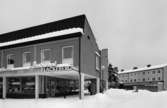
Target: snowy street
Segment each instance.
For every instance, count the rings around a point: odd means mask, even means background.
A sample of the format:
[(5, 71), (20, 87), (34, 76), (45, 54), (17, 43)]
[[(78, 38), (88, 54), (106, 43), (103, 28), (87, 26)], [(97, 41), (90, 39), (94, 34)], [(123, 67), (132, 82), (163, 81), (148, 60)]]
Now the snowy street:
[(92, 96), (85, 96), (83, 100), (79, 100), (77, 96), (73, 97), (67, 97), (66, 99), (62, 98), (57, 98), (37, 99), (39, 100), (31, 99), (12, 99), (0, 100), (0, 108), (167, 108), (167, 101), (166, 103), (167, 97), (167, 91), (161, 92), (152, 92), (140, 90), (137, 92), (122, 90), (114, 89), (110, 89), (103, 94), (99, 94)]

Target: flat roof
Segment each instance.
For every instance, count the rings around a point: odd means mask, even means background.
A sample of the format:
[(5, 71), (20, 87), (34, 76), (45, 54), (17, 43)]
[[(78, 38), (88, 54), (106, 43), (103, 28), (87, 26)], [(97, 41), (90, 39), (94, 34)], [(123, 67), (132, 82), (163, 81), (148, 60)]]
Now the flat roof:
[(162, 68), (166, 66), (167, 66), (167, 64), (162, 64), (158, 65), (155, 65), (153, 66), (140, 68), (136, 69), (132, 69), (123, 71), (119, 71), (118, 74), (129, 73), (131, 73), (139, 71), (144, 71), (153, 69)]

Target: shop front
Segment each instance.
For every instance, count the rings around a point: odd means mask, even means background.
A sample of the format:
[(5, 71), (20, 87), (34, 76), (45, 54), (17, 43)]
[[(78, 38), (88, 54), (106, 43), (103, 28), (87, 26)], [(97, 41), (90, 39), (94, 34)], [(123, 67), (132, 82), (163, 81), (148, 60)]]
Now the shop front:
[(61, 66), (54, 65), (56, 66), (39, 66), (27, 68), (21, 67), (23, 68), (17, 68), (10, 70), (5, 70), (1, 71), (0, 76), (1, 76), (0, 81), (0, 96), (3, 98), (38, 98), (52, 97), (64, 95), (65, 92), (67, 94), (65, 95), (76, 93), (75, 91), (78, 89), (78, 77), (79, 75), (77, 69), (71, 66)]

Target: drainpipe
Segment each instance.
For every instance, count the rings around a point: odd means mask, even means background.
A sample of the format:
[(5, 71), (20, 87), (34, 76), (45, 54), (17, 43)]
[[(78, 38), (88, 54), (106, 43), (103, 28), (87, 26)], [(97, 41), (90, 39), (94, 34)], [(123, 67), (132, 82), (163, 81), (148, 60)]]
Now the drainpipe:
[(81, 89), (81, 85), (82, 87), (81, 82), (81, 35), (79, 38), (79, 99), (82, 99), (82, 94), (81, 91), (82, 93)]

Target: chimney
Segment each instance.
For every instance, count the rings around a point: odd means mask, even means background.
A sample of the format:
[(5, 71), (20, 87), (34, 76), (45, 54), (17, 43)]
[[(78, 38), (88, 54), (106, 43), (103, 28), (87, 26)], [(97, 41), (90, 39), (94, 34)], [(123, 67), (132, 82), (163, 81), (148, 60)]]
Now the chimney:
[(147, 67), (151, 67), (151, 64), (148, 64)]
[(121, 69), (121, 72), (125, 71), (123, 70), (125, 69)]
[(134, 70), (139, 68), (135, 66), (136, 67), (133, 67)]

